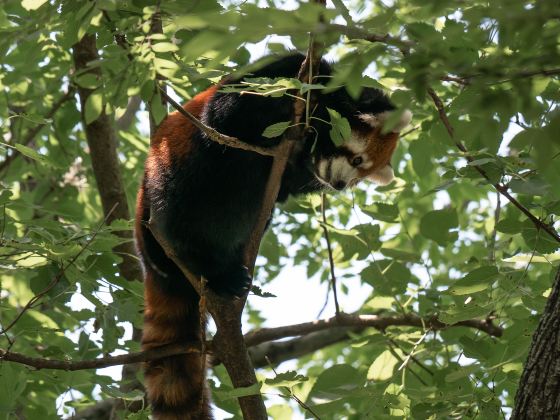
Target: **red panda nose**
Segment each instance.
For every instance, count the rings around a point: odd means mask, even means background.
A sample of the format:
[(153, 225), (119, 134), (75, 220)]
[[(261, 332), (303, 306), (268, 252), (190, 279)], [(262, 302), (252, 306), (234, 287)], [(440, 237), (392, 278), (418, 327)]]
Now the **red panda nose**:
[(340, 180), (338, 181), (336, 181), (333, 186), (336, 190), (342, 190), (346, 187), (346, 183), (344, 181)]

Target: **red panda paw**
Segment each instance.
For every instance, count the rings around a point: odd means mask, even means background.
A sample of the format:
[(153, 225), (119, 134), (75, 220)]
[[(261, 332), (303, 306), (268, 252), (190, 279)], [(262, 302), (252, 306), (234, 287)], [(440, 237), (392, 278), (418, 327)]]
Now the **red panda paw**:
[(215, 293), (224, 297), (235, 297), (240, 298), (246, 295), (251, 287), (252, 279), (246, 266), (240, 265), (238, 266), (233, 266), (224, 272), (217, 275), (212, 276), (208, 278), (208, 285)]

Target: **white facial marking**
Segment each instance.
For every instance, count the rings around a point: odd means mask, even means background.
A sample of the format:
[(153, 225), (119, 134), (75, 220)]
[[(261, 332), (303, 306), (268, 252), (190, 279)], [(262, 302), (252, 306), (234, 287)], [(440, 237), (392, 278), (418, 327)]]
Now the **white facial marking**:
[(394, 178), (394, 173), (392, 167), (387, 165), (382, 168), (377, 170), (367, 177), (376, 183), (381, 186), (388, 185)]
[(355, 133), (352, 133), (352, 137), (348, 140), (344, 142), (344, 146), (354, 154), (357, 155), (361, 154), (366, 150), (367, 146), (367, 139), (360, 137), (356, 136)]
[(376, 114), (362, 113), (358, 115), (358, 118), (369, 125), (373, 128), (375, 128), (381, 125), (384, 120), (382, 117), (384, 113)]
[[(395, 111), (386, 111), (378, 114), (360, 114), (358, 117), (363, 121), (368, 124), (373, 128), (381, 127), (387, 120)], [(395, 126), (392, 130), (393, 133), (398, 133), (403, 129), (410, 123), (412, 119), (412, 115), (411, 111), (407, 109), (403, 111), (399, 120)]]
[(365, 156), (362, 156), (363, 160), (363, 162), (360, 166), (361, 169), (368, 169), (372, 167), (373, 165), (373, 163), (368, 160), (367, 156), (363, 155)]
[(338, 181), (342, 181), (347, 185), (353, 178), (357, 177), (357, 169), (350, 165), (350, 164), (345, 156), (338, 156), (332, 160), (331, 173), (329, 183), (333, 184)]
[(327, 176), (328, 160), (324, 159), (322, 159), (319, 164), (318, 169), (318, 173), (320, 177), (324, 180), (326, 180)]
[(393, 132), (396, 133), (400, 132), (403, 129), (409, 125), (412, 119), (412, 113), (410, 110), (406, 109), (402, 113), (399, 121), (395, 127), (393, 128)]

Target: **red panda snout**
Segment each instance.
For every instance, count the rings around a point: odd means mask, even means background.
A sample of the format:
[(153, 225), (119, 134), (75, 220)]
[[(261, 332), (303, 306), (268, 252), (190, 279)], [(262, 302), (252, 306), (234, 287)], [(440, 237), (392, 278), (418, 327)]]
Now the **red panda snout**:
[(353, 130), (351, 138), (342, 145), (336, 148), (334, 152), (328, 156), (321, 157), (316, 163), (316, 175), (320, 182), (336, 190), (342, 190), (348, 187), (352, 187), (362, 179), (369, 179), (381, 186), (389, 184), (394, 178), (394, 173), (390, 163), (391, 157), (396, 148), (400, 131), (410, 123), (412, 116), (410, 110), (405, 110), (396, 125), (387, 133), (383, 133), (383, 125), (391, 115), (392, 111), (384, 112), (380, 114), (360, 114), (359, 118), (371, 127), (370, 131), (364, 132), (362, 128), (358, 131)]

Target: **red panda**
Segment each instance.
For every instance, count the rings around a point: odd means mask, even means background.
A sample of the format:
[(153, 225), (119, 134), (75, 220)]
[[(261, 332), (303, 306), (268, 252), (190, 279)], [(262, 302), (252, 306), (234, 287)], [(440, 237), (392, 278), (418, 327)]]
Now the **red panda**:
[[(204, 276), (213, 291), (226, 296), (241, 296), (247, 293), (252, 278), (243, 264), (243, 251), (258, 215), (273, 158), (248, 151), (226, 147), (210, 140), (178, 112), (173, 112), (163, 121), (154, 135), (146, 163), (144, 176), (137, 198), (135, 237), (145, 276), (145, 302), (142, 347), (146, 350), (169, 343), (198, 342), (204, 337), (198, 310), (199, 297), (177, 266), (168, 259), (146, 225), (149, 220), (164, 237), (175, 253), (194, 274)], [(397, 143), (398, 133), (411, 119), (410, 113), (405, 111), (396, 127), (390, 133), (382, 134), (383, 123), (395, 108), (381, 91), (366, 87), (357, 100), (352, 99), (343, 88), (316, 95), (312, 119), (313, 134), (303, 142), (288, 163), (280, 187), (278, 202), (292, 196), (328, 188), (343, 189), (366, 177), (383, 184), (390, 182), (394, 176), (389, 161)], [(277, 145), (280, 138), (269, 139), (261, 136), (265, 128), (275, 123), (292, 120), (293, 99), (287, 95), (275, 98), (249, 94), (227, 93), (214, 86), (196, 96), (183, 107), (218, 132), (236, 137), (247, 143), (267, 147)], [(204, 365), (199, 354), (187, 354), (149, 362), (145, 365), (145, 384), (154, 419), (210, 419), (209, 398), (205, 383)], [(296, 77), (304, 57), (298, 54), (282, 58), (253, 73), (252, 77)], [(328, 108), (335, 110), (349, 121), (352, 136), (337, 148), (330, 139)], [(326, 84), (331, 73), (330, 65), (322, 61), (316, 82)], [(227, 77), (220, 85), (239, 82), (242, 78)]]

